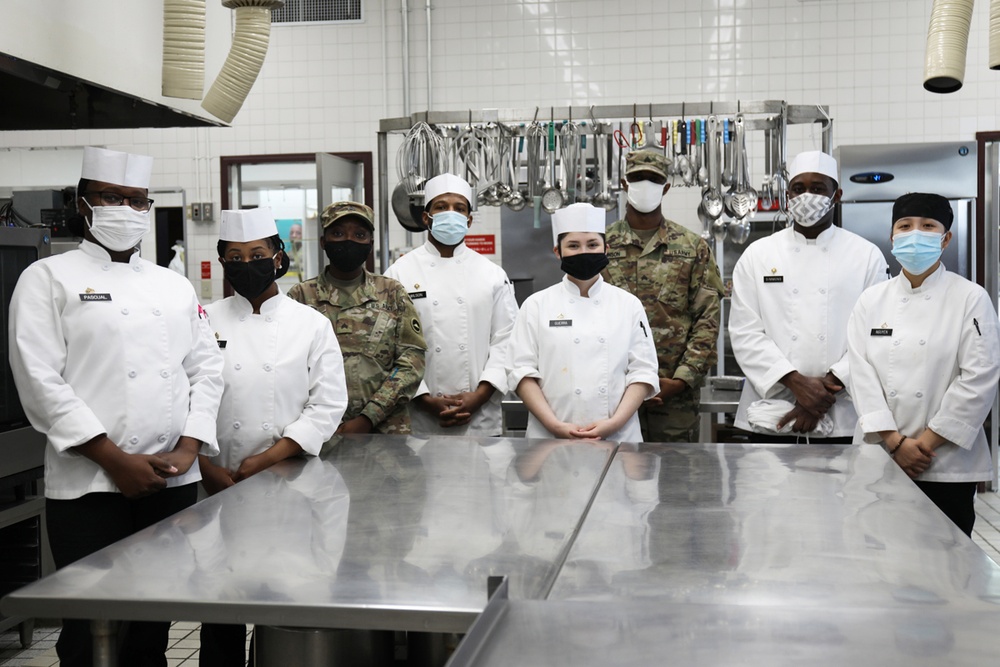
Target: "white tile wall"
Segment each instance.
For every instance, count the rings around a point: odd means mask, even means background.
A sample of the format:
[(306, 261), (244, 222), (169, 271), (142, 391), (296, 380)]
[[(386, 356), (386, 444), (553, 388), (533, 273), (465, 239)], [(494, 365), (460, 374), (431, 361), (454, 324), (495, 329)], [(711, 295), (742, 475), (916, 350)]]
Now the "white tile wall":
[[(1000, 90), (1000, 73), (987, 69), (988, 2), (976, 3), (964, 89), (950, 95), (935, 95), (922, 89), (924, 45), (931, 3), (912, 0), (661, 0), (432, 0), (433, 106), (436, 110), (751, 99), (783, 99), (793, 104), (826, 104), (835, 120), (834, 144), (974, 139), (974, 132), (1000, 129), (996, 108)], [(382, 2), (367, 0), (362, 24), (274, 28), (268, 61), (232, 128), (26, 132), (0, 132), (0, 146), (18, 147), (100, 145), (149, 153), (156, 157), (155, 182), (186, 189), (188, 201), (211, 200), (219, 207), (219, 155), (374, 150), (378, 119), (402, 115), (401, 22), (398, 0), (386, 0), (387, 59), (383, 67)], [(420, 0), (410, 0), (411, 111), (427, 107), (425, 10)], [(204, 259), (214, 259), (215, 225), (189, 226), (191, 271)], [(695, 222), (691, 193), (670, 193), (668, 211), (679, 221)], [(819, 146), (818, 132), (795, 132), (789, 146), (791, 152)], [(499, 234), (499, 215), (483, 211), (477, 231)], [(403, 230), (394, 230), (390, 245), (403, 244)]]

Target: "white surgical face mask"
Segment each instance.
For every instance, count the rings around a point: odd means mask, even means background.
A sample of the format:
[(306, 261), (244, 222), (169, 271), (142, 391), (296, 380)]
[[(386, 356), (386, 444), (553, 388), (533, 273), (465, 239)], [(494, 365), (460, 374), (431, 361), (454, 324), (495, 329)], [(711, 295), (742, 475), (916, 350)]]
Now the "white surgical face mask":
[(633, 208), (642, 213), (649, 213), (661, 206), (663, 195), (664, 184), (658, 184), (648, 180), (642, 180), (628, 183), (627, 198), (628, 202)]
[(121, 252), (129, 250), (135, 247), (150, 228), (149, 213), (137, 211), (128, 206), (92, 206), (84, 200), (92, 212), (90, 227), (91, 233), (98, 242), (109, 250)]
[(833, 205), (832, 199), (826, 196), (812, 193), (804, 193), (788, 200), (787, 205), (789, 214), (795, 223), (803, 227), (811, 227), (815, 225), (829, 212)]

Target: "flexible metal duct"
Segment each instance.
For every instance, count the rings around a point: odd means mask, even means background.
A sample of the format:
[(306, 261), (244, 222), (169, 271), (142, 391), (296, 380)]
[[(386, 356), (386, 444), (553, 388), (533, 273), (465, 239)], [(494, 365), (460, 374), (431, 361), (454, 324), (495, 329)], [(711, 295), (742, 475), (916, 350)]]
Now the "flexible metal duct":
[(163, 60), (161, 90), (163, 96), (180, 98), (201, 100), (204, 92), (204, 67), (206, 0), (164, 0), (164, 17)]
[(1000, 0), (991, 0), (989, 26), (989, 67), (993, 70), (1000, 70)]
[(260, 71), (268, 48), (272, 9), (284, 6), (284, 0), (221, 0), (224, 6), (235, 10), (235, 30), (231, 49), (221, 71), (200, 105), (206, 110), (227, 123), (232, 121), (242, 106)]
[(928, 31), (926, 47), (924, 88), (930, 92), (943, 93), (955, 92), (962, 87), (965, 73), (968, 40), (973, 8), (973, 0), (934, 0)]

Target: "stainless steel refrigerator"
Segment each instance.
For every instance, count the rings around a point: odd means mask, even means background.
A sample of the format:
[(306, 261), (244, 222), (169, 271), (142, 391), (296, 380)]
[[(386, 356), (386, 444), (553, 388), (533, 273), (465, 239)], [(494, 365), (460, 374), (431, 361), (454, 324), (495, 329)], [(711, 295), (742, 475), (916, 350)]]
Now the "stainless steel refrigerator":
[(940, 194), (950, 200), (956, 218), (952, 227), (953, 239), (942, 256), (942, 261), (948, 269), (971, 280), (976, 281), (975, 250), (975, 202), (977, 194), (977, 144), (973, 141), (912, 144), (841, 146), (835, 152), (840, 168), (843, 193), (840, 214), (843, 228), (858, 234), (876, 244), (883, 252), (894, 276), (899, 272), (900, 266), (891, 253), (890, 235), (892, 206), (895, 199), (908, 192), (923, 192)]

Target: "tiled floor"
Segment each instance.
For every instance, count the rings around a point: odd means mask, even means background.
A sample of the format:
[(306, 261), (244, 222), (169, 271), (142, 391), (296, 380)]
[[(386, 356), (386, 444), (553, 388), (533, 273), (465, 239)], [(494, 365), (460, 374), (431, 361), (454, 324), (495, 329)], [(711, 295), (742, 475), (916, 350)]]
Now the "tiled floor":
[[(34, 642), (30, 649), (21, 650), (17, 628), (0, 633), (0, 667), (54, 667), (59, 664), (54, 647), (59, 628), (45, 627), (35, 627)], [(977, 496), (976, 502), (977, 518), (973, 539), (995, 562), (1000, 563), (1000, 493), (985, 493)], [(169, 666), (196, 667), (198, 663), (199, 623), (178, 622), (171, 625), (169, 646), (167, 656)]]
[[(33, 667), (55, 667), (59, 665), (54, 646), (58, 635), (58, 627), (36, 627), (34, 633), (34, 642), (31, 648), (21, 651), (19, 637), (16, 628), (0, 634), (0, 667), (16, 666)], [(169, 634), (168, 649), (166, 653), (168, 667), (198, 667), (199, 633), (200, 624), (189, 622), (177, 622), (172, 624)]]

